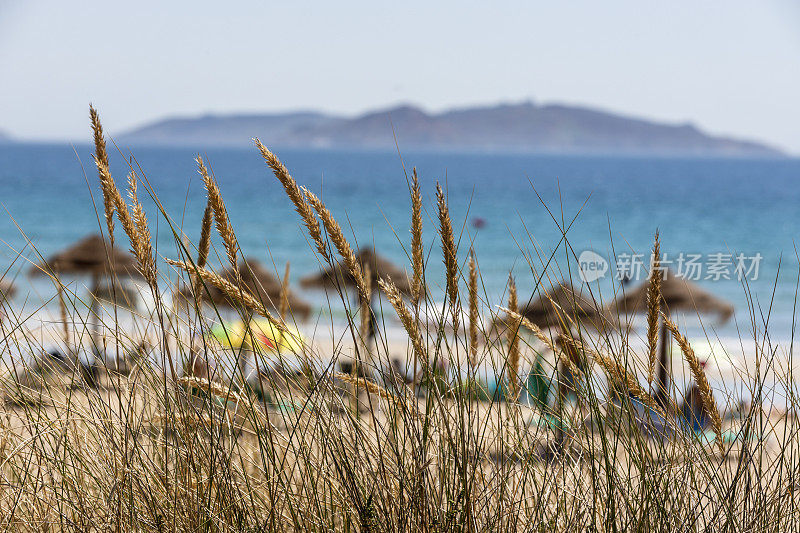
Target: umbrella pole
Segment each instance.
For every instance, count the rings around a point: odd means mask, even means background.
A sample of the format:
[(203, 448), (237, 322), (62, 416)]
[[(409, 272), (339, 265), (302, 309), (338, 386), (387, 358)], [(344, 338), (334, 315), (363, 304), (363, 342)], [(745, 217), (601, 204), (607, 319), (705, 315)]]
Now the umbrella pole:
[(99, 291), (100, 277), (98, 273), (92, 273), (92, 286), (90, 298), (91, 298), (90, 310), (92, 351), (96, 355), (100, 355), (100, 345), (99, 340), (100, 336), (99, 309), (97, 295)]
[(659, 361), (657, 390), (655, 391), (657, 404), (666, 409), (668, 402), (670, 378), (670, 359), (668, 355), (669, 333), (667, 329), (665, 321), (662, 320), (661, 324)]
[(59, 311), (63, 329), (63, 338), (65, 345), (65, 349), (67, 357), (71, 358), (73, 350), (72, 351), (70, 340), (69, 327), (66, 304), (65, 303), (63, 287), (59, 279), (58, 281), (57, 279), (58, 287)]

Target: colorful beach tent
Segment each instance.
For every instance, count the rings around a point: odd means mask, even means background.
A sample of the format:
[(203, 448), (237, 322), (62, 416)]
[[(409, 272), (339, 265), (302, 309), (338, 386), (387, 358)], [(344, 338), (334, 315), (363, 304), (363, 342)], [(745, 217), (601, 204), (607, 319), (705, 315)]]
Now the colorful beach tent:
[(241, 321), (219, 324), (213, 327), (210, 332), (211, 338), (226, 348), (237, 349), (241, 348), (268, 353), (300, 353), (304, 345), (303, 337), (297, 329), (291, 326), (287, 326), (285, 331), (281, 331), (266, 319), (254, 318), (248, 323)]

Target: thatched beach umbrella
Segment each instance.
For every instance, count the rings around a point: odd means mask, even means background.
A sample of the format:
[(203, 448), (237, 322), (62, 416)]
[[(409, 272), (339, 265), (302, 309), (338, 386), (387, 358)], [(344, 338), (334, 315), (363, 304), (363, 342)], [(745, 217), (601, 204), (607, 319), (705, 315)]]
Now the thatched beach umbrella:
[[(586, 292), (580, 289), (576, 289), (570, 281), (562, 281), (541, 293), (519, 309), (519, 314), (525, 317), (533, 324), (543, 329), (555, 327), (561, 329), (564, 334), (568, 333), (571, 328), (573, 322), (578, 326), (588, 327), (598, 331), (602, 331), (609, 327), (619, 328), (619, 321), (616, 315), (607, 307), (603, 307), (598, 303)], [(494, 323), (496, 327), (504, 328), (509, 321), (505, 318), (497, 318)]]
[(31, 275), (47, 275), (51, 274), (74, 275), (88, 275), (97, 280), (104, 276), (141, 277), (134, 258), (127, 252), (110, 246), (101, 235), (92, 235), (82, 239), (66, 249), (52, 256), (44, 262), (34, 266), (31, 270)]
[[(395, 265), (387, 259), (379, 255), (369, 245), (359, 249), (356, 255), (356, 259), (367, 279), (369, 298), (365, 298), (358, 289), (355, 279), (346, 265), (341, 261), (335, 265), (317, 274), (301, 279), (300, 283), (303, 288), (329, 288), (345, 290), (349, 288), (357, 289), (358, 306), (362, 314), (362, 330), (366, 331), (365, 341), (367, 345), (371, 343), (377, 333), (377, 320), (371, 301), (380, 279), (387, 279), (392, 281), (400, 293), (406, 295), (411, 295), (411, 284), (405, 271)], [(369, 359), (370, 350), (367, 346), (366, 353)]]
[[(141, 277), (135, 260), (132, 255), (127, 252), (111, 246), (106, 241), (101, 235), (92, 235), (82, 239), (66, 249), (52, 256), (45, 261), (31, 268), (30, 275), (62, 275), (91, 276), (92, 281), (91, 292), (91, 313), (96, 316), (97, 312), (97, 299), (93, 296), (99, 292), (101, 277)], [(97, 346), (97, 338), (94, 345)]]
[(569, 281), (563, 281), (554, 285), (544, 293), (538, 296), (520, 310), (520, 314), (528, 319), (535, 325), (543, 329), (552, 327), (569, 328), (570, 324), (570, 319), (578, 325), (587, 326), (599, 331), (603, 330), (610, 326), (617, 328), (619, 323), (617, 317), (592, 299), (590, 295), (581, 290), (577, 290)]
[[(406, 273), (387, 259), (377, 254), (371, 247), (367, 246), (360, 249), (355, 257), (364, 272), (369, 267), (371, 287), (377, 287), (377, 279), (390, 279), (402, 294), (411, 295), (411, 285)], [(337, 288), (341, 286), (355, 288), (355, 281), (349, 269), (340, 261), (338, 264), (318, 274), (307, 277), (300, 281), (301, 286), (305, 288)]]
[[(227, 280), (236, 283), (240, 281), (256, 298), (267, 306), (278, 310), (282, 296), (283, 287), (281, 281), (257, 260), (248, 258), (245, 262), (239, 265), (236, 271), (229, 267), (222, 271), (221, 276)], [(237, 307), (237, 302), (231, 301), (225, 293), (215, 287), (209, 286), (205, 288), (200, 286), (201, 297), (217, 305), (228, 307)], [(289, 314), (300, 317), (304, 320), (310, 316), (312, 309), (311, 305), (307, 303), (289, 291), (286, 296), (288, 301)]]
[[(691, 281), (678, 277), (667, 269), (662, 280), (661, 291), (662, 296), (661, 309), (667, 315), (675, 311), (693, 312), (699, 314), (706, 314), (717, 315), (722, 322), (726, 322), (733, 314), (734, 308), (731, 304), (715, 296)], [(631, 291), (625, 292), (610, 305), (619, 314), (647, 313), (647, 294), (650, 280)], [(655, 392), (657, 401), (665, 406), (671, 371), (667, 350), (669, 339), (669, 332), (662, 320), (659, 355), (658, 378), (658, 388)]]

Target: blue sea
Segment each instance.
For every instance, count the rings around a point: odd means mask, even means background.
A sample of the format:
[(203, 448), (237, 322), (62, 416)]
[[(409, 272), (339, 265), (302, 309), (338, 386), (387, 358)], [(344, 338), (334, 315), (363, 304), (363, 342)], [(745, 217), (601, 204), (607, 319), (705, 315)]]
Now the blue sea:
[[(772, 337), (790, 338), (799, 269), (795, 237), (800, 234), (800, 159), (684, 159), (625, 157), (303, 150), (274, 149), (298, 181), (320, 195), (357, 246), (369, 245), (401, 266), (407, 267), (410, 236), (408, 179), (414, 166), (421, 178), (425, 209), (425, 240), (429, 250), (429, 282), (435, 298), (440, 298), (444, 289), (436, 223), (435, 185), (438, 181), (446, 191), (462, 258), (474, 247), (489, 300), (502, 304), (510, 271), (522, 296), (532, 293), (536, 279), (543, 275), (545, 285), (569, 275), (580, 286), (578, 255), (590, 249), (609, 263), (607, 274), (593, 285), (593, 292), (610, 301), (618, 283), (619, 268), (639, 257), (644, 266), (640, 272), (630, 271), (634, 284), (645, 279), (654, 233), (660, 231), (663, 251), (675, 270), (692, 255), (703, 266), (697, 283), (736, 306), (736, 318), (722, 330), (747, 337), (752, 326), (747, 294), (756, 307), (757, 322), (769, 319)], [(102, 201), (89, 146), (15, 144), (0, 146), (0, 269), (20, 287), (15, 303), (29, 306), (52, 296), (46, 281), (28, 279), (30, 264), (101, 228)], [(216, 177), (244, 254), (258, 259), (280, 273), (290, 260), (293, 281), (317, 271), (320, 265), (304, 235), (297, 214), (255, 148), (201, 150)], [(140, 190), (161, 257), (177, 257), (172, 230), (181, 230), (196, 243), (206, 196), (193, 159), (199, 152), (184, 148), (124, 147), (122, 153), (112, 149), (112, 171), (122, 189), (130, 164), (155, 192), (171, 220), (167, 223), (141, 185)], [(737, 279), (736, 257), (749, 261), (745, 281)], [(313, 301), (324, 301), (318, 294), (300, 293)], [(752, 267), (757, 256), (757, 277)]]

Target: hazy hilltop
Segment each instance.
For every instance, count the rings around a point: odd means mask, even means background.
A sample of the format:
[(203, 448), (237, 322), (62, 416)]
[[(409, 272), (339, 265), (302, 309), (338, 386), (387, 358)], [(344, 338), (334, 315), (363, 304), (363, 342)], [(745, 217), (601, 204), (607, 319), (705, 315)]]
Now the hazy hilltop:
[(123, 134), (117, 138), (124, 143), (206, 146), (227, 145), (248, 145), (254, 136), (271, 146), (300, 147), (370, 148), (395, 148), (395, 136), (401, 149), (427, 149), (572, 153), (710, 155), (748, 156), (753, 155), (780, 155), (778, 149), (757, 142), (708, 135), (693, 125), (660, 123), (583, 107), (560, 105), (537, 105), (531, 102), (524, 103), (454, 109), (440, 113), (429, 113), (417, 107), (407, 105), (371, 112), (352, 118), (316, 112), (267, 114), (210, 115), (194, 118), (170, 118), (151, 123)]
[(252, 137), (260, 137), (266, 140), (287, 139), (292, 139), (291, 144), (302, 144), (302, 132), (309, 131), (342, 120), (331, 116), (315, 112), (299, 112), (293, 113), (213, 116), (209, 115), (193, 118), (169, 118), (146, 125), (117, 137), (125, 142), (136, 143), (178, 145), (241, 145), (251, 143)]

